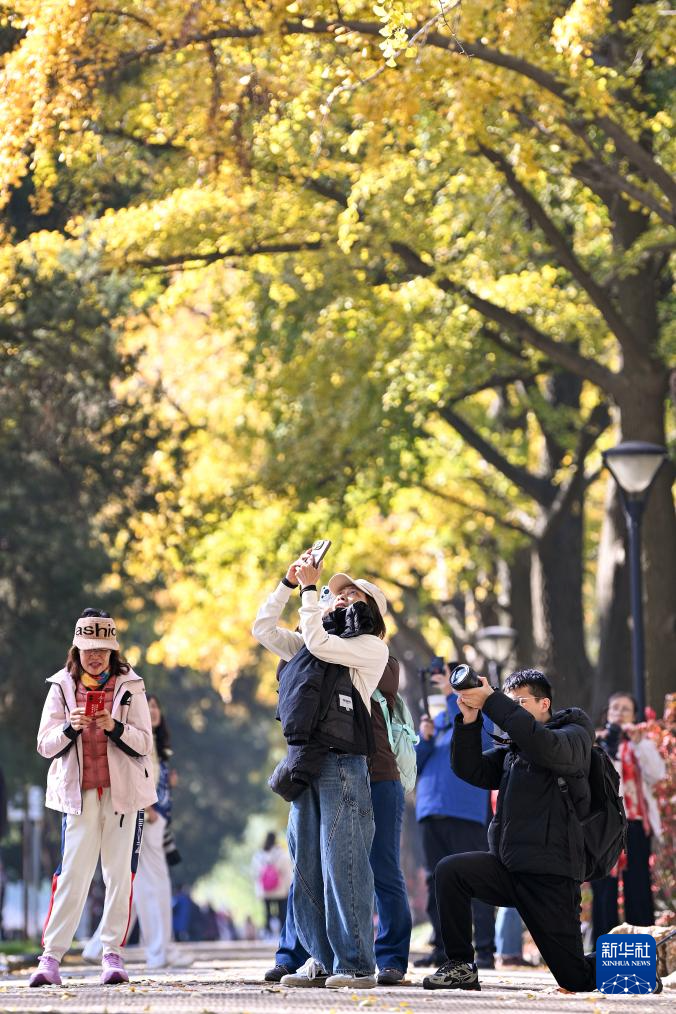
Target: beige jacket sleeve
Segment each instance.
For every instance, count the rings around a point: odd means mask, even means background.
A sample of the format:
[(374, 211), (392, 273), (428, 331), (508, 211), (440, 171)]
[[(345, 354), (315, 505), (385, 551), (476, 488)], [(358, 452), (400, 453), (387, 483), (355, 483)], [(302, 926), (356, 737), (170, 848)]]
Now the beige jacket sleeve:
[(268, 597), (259, 609), (252, 628), (252, 633), (256, 640), (264, 647), (278, 655), (285, 661), (289, 661), (303, 645), (304, 641), (301, 634), (279, 626), (278, 622), (293, 590), (280, 582), (277, 588)]

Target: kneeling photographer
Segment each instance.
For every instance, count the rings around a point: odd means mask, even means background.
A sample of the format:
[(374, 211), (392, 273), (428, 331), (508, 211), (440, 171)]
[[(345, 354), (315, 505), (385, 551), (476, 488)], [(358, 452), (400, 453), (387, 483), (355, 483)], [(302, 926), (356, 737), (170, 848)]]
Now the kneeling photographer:
[[(470, 689), (456, 689), (460, 714), (456, 717), (451, 753), (452, 771), (470, 784), (487, 789), (499, 789), (496, 811), (489, 829), (489, 851), (450, 856), (439, 863), (436, 870), (436, 890), (444, 948), (449, 960), (423, 982), (426, 989), (480, 989), (472, 944), (471, 900), (476, 897), (491, 905), (516, 907), (559, 986), (570, 991), (595, 990), (595, 958), (585, 958), (580, 927), (580, 884), (584, 877), (584, 845), (581, 826), (570, 818), (569, 805), (558, 779), (565, 779), (571, 801), (580, 820), (589, 813), (591, 794), (588, 777), (595, 731), (585, 712), (573, 707), (552, 714), (552, 688), (546, 677), (536, 669), (513, 672), (505, 681), (503, 691), (492, 689), (484, 677), (470, 678)], [(503, 744), (482, 752), (482, 712), (510, 738)]]

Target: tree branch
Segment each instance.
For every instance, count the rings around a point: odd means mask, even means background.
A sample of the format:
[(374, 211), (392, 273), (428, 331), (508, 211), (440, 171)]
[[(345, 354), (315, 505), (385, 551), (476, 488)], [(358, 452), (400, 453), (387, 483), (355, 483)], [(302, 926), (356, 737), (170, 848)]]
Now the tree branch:
[(97, 129), (95, 126), (94, 130), (104, 137), (108, 136), (131, 142), (139, 146), (154, 152), (186, 152), (185, 146), (176, 144), (170, 141), (162, 142), (148, 140), (127, 132), (120, 128), (109, 128), (103, 127)]
[(436, 285), (444, 291), (460, 295), (478, 312), (529, 345), (539, 350), (563, 368), (595, 384), (605, 391), (616, 397), (621, 391), (622, 382), (619, 376), (601, 364), (580, 354), (571, 345), (551, 338), (539, 330), (524, 317), (478, 296), (465, 287), (445, 277), (435, 278), (434, 266), (426, 262), (408, 245), (397, 241), (391, 241), (392, 251), (400, 255), (405, 263), (423, 277), (432, 277)]
[(602, 199), (604, 203), (608, 204), (608, 193), (613, 194), (620, 193), (638, 202), (648, 210), (653, 212), (667, 224), (672, 225), (676, 224), (676, 215), (649, 192), (623, 177), (612, 168), (596, 158), (587, 160), (583, 159), (571, 165), (571, 171), (573, 176), (589, 188)]
[[(262, 30), (254, 27), (250, 28), (235, 26), (224, 26), (208, 32), (185, 35), (181, 38), (167, 39), (140, 49), (121, 54), (113, 66), (111, 70), (119, 70), (127, 67), (137, 61), (142, 61), (161, 54), (167, 51), (173, 52), (196, 45), (202, 45), (224, 39), (248, 39), (262, 36)], [(107, 68), (105, 73), (110, 73), (111, 68)]]
[(479, 149), (490, 162), (501, 172), (510, 189), (527, 213), (538, 225), (556, 253), (560, 262), (569, 272), (587, 294), (621, 344), (628, 344), (634, 348), (637, 344), (635, 336), (613, 304), (608, 294), (596, 281), (580, 262), (563, 234), (552, 220), (542, 205), (517, 177), (512, 167), (503, 154), (480, 144)]
[(116, 8), (98, 7), (94, 7), (91, 11), (92, 14), (100, 14), (106, 16), (110, 16), (118, 18), (126, 18), (134, 21), (158, 35), (158, 29), (150, 21), (136, 13), (121, 10)]
[(653, 180), (662, 190), (672, 205), (676, 205), (676, 183), (669, 173), (652, 157), (650, 153), (629, 135), (609, 116), (596, 117), (595, 121), (614, 142), (618, 150), (623, 153), (628, 160), (648, 178)]
[(561, 484), (549, 511), (541, 517), (535, 531), (535, 537), (541, 542), (554, 534), (576, 499), (580, 498), (588, 482), (584, 469), (586, 457), (601, 434), (610, 425), (611, 419), (607, 403), (601, 402), (595, 406), (579, 433), (574, 463), (566, 480)]
[(472, 387), (466, 389), (449, 400), (448, 404), (453, 405), (485, 390), (501, 387), (520, 381), (526, 382), (533, 381), (537, 378), (537, 374), (531, 372), (527, 374), (521, 373), (517, 373), (505, 375), (496, 374)]
[(416, 483), (416, 487), (427, 493), (440, 499), (444, 502), (458, 506), (468, 511), (471, 515), (475, 516), (480, 513), (492, 518), (497, 525), (511, 531), (516, 532), (532, 539), (533, 533), (518, 523), (507, 519), (498, 513), (483, 506), (468, 503), (462, 499), (435, 488), (423, 482)]
[(553, 486), (546, 478), (534, 475), (526, 469), (513, 464), (448, 405), (437, 405), (438, 415), (453, 428), (469, 446), (476, 450), (480, 456), (524, 492), (542, 506), (549, 506), (554, 499), (555, 493)]
[[(425, 34), (425, 45), (476, 58), (480, 61), (512, 71), (532, 81), (559, 99), (568, 107), (575, 108), (575, 101), (569, 94), (570, 84), (524, 59), (479, 43), (468, 43), (457, 38), (430, 31)], [(666, 170), (612, 118), (606, 115), (594, 117), (593, 121), (613, 140), (616, 146), (634, 166), (660, 186), (672, 203), (676, 203), (676, 185)], [(263, 29), (256, 27), (222, 26), (211, 31), (160, 42), (142, 49), (121, 55), (114, 66), (119, 68), (164, 52), (223, 39), (247, 39), (263, 36)], [(364, 35), (380, 36), (381, 22), (369, 22), (342, 18), (334, 21), (313, 17), (302, 22), (290, 21), (284, 24), (282, 30), (287, 34), (326, 34), (339, 26)], [(422, 24), (406, 30), (409, 40), (422, 30)]]
[(129, 266), (145, 269), (167, 268), (183, 266), (187, 264), (204, 265), (213, 263), (226, 259), (268, 254), (290, 253), (304, 251), (321, 249), (322, 245), (321, 240), (292, 242), (263, 243), (250, 247), (231, 248), (226, 250), (215, 250), (202, 254), (193, 252), (179, 253), (163, 257), (131, 259), (127, 262)]

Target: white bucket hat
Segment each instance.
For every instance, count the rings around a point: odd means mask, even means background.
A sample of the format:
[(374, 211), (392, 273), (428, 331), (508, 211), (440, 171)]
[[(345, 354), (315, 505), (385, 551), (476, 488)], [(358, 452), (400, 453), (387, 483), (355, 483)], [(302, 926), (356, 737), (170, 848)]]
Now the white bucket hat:
[(115, 621), (109, 617), (84, 616), (77, 620), (72, 644), (80, 650), (102, 649), (119, 650), (119, 644), (117, 640)]
[(355, 586), (374, 599), (381, 615), (384, 616), (387, 612), (387, 601), (385, 595), (375, 584), (364, 579), (354, 579), (345, 573), (339, 573), (332, 576), (327, 584), (332, 595), (337, 596), (341, 590), (349, 585)]

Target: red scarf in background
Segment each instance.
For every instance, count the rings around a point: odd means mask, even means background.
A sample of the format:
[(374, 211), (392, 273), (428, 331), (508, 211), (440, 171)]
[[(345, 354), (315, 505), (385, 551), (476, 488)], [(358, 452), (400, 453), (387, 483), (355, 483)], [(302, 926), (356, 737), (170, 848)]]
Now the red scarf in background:
[[(641, 767), (632, 742), (627, 739), (622, 739), (619, 745), (617, 755), (621, 773), (623, 800), (626, 814), (628, 821), (641, 820), (646, 836), (651, 834), (648, 812), (643, 789)], [(618, 876), (620, 872), (626, 868), (627, 862), (626, 852), (623, 851), (616, 866), (611, 872), (610, 876)]]

